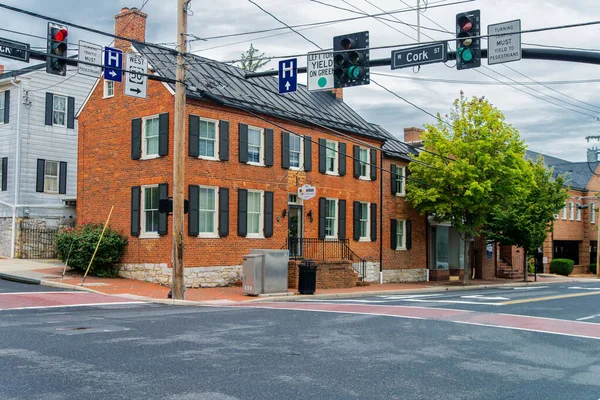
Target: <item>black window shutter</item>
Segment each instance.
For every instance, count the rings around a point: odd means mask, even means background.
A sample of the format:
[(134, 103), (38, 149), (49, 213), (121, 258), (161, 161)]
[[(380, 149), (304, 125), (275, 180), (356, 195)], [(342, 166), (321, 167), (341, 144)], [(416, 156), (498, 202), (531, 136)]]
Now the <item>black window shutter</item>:
[(44, 192), (44, 188), (45, 168), (45, 160), (43, 159), (38, 159), (37, 161), (37, 165), (36, 186), (36, 192)]
[(397, 176), (397, 168), (393, 163), (391, 166), (391, 171), (390, 175), (391, 179), (391, 191), (392, 195), (396, 195), (398, 193)]
[(373, 181), (377, 179), (377, 152), (375, 149), (371, 149), (370, 152), (370, 163), (371, 161), (370, 168), (370, 179)]
[(326, 219), (325, 217), (326, 199), (322, 197), (320, 198), (319, 199), (319, 208), (318, 213), (319, 213), (318, 217), (319, 221), (318, 226), (318, 235), (319, 239), (325, 239), (325, 223)]
[(411, 249), (412, 245), (412, 224), (410, 220), (408, 220), (405, 225), (406, 245), (406, 249), (409, 250)]
[(391, 249), (396, 250), (397, 246), (397, 232), (396, 234), (397, 228), (397, 220), (395, 219), (391, 219), (390, 233), (391, 243)]
[(141, 186), (135, 186), (131, 188), (131, 236), (140, 236), (140, 200)]
[(189, 185), (188, 188), (189, 193), (188, 220), (188, 236), (198, 236), (199, 232), (199, 190), (200, 192), (199, 186), (195, 185)]
[(237, 223), (238, 227), (238, 236), (245, 237), (247, 234), (247, 204), (248, 202), (247, 197), (247, 193), (248, 193), (247, 189), (238, 189), (238, 219)]
[(271, 129), (264, 129), (265, 141), (265, 155), (264, 164), (269, 167), (274, 165), (274, 131)]
[(239, 126), (239, 163), (248, 163), (248, 125), (240, 123)]
[(360, 206), (361, 202), (355, 201), (353, 203), (353, 239), (355, 240), (359, 240), (360, 238)]
[(338, 216), (339, 214), (338, 223), (338, 238), (341, 239), (346, 239), (346, 200), (339, 200), (338, 203)]
[(7, 190), (8, 164), (8, 159), (9, 158), (6, 157), (2, 158), (2, 163), (1, 167), (2, 177), (1, 188), (2, 192)]
[(409, 174), (410, 176), (410, 171), (408, 167), (409, 166), (405, 166), (404, 171), (404, 177), (403, 181), (404, 187), (404, 192), (407, 193), (407, 188), (406, 190)]
[(66, 194), (67, 182), (67, 163), (65, 162), (60, 162), (59, 165), (59, 194)]
[(6, 90), (4, 94), (5, 98), (4, 111), (4, 122), (5, 124), (9, 123), (10, 113), (10, 90)]
[(265, 238), (273, 237), (273, 223), (274, 193), (270, 191), (265, 191), (264, 194), (264, 234)]
[(319, 172), (321, 173), (325, 173), (326, 171), (326, 140), (324, 139), (319, 139)]
[(229, 122), (222, 120), (219, 123), (219, 159), (222, 161), (229, 161)]
[(53, 95), (54, 94), (46, 92), (45, 109), (45, 125), (49, 125), (52, 126), (53, 124)]
[(67, 128), (70, 129), (74, 129), (75, 123), (74, 125), (75, 113), (75, 101), (74, 97), (68, 97), (67, 100)]
[(288, 132), (282, 131), (282, 168), (285, 169), (289, 169), (290, 167), (289, 145), (289, 136), (290, 134)]
[(346, 143), (339, 143), (338, 149), (339, 151), (338, 169), (338, 173), (341, 177), (346, 175)]
[(161, 113), (159, 116), (159, 156), (164, 156), (168, 155), (169, 141), (169, 113)]
[(370, 208), (371, 206), (370, 213), (370, 233), (371, 241), (373, 242), (377, 240), (377, 204), (373, 203), (371, 203)]
[(219, 221), (218, 219), (219, 227), (219, 237), (225, 237), (229, 235), (229, 188), (219, 188)]
[(353, 175), (355, 178), (359, 178), (361, 174), (360, 171), (360, 148), (358, 145), (354, 145), (353, 148)]
[(199, 157), (199, 117), (194, 115), (189, 115), (189, 132), (188, 155), (191, 157)]
[(312, 137), (308, 136), (304, 136), (304, 172), (308, 172), (312, 171)]
[(132, 137), (131, 148), (131, 156), (133, 160), (139, 160), (141, 156), (141, 130), (142, 122), (140, 118), (132, 119), (132, 134), (131, 139)]
[[(159, 213), (158, 218), (158, 235), (168, 235), (168, 213)], [(159, 200), (164, 199), (168, 199), (168, 183), (158, 184), (158, 194)]]

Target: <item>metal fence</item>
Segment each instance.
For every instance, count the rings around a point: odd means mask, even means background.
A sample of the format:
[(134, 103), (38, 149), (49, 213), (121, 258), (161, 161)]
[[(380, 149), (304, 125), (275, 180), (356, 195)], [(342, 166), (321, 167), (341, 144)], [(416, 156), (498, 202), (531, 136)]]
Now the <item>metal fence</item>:
[(57, 253), (54, 244), (54, 238), (59, 229), (41, 228), (38, 227), (34, 228), (25, 227), (21, 226), (21, 245), (20, 258), (27, 259), (52, 259), (57, 257)]

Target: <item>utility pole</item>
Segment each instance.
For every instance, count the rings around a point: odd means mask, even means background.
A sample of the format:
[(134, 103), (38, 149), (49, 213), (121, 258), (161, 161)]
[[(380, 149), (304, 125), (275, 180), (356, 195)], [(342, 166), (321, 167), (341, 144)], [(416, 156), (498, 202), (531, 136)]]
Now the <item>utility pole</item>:
[(186, 98), (185, 77), (185, 59), (187, 32), (187, 6), (192, 0), (177, 0), (177, 41), (178, 45), (176, 77), (175, 109), (174, 116), (174, 140), (173, 163), (173, 221), (172, 244), (172, 262), (173, 268), (172, 285), (172, 297), (183, 301), (185, 288), (184, 275), (184, 182), (184, 171), (185, 105)]

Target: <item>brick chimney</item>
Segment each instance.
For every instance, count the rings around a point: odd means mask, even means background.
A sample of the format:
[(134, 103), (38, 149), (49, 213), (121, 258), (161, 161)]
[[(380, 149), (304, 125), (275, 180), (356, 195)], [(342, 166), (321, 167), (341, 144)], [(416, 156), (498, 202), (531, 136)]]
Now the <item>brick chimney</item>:
[[(131, 8), (124, 7), (119, 14), (115, 15), (115, 35), (116, 35), (132, 39), (138, 41), (143, 42), (145, 41), (146, 21), (147, 15), (136, 8)], [(115, 42), (115, 47), (124, 51), (129, 50), (132, 42), (116, 39)]]
[(336, 98), (336, 99), (343, 100), (343, 88), (339, 88), (335, 89), (332, 89), (332, 94), (334, 94)]
[(419, 128), (413, 127), (409, 127), (411, 128), (404, 128), (404, 142), (413, 144), (422, 142), (421, 141), (421, 135), (423, 131), (424, 130)]
[(5, 69), (5, 66), (0, 64), (0, 74), (4, 73)]

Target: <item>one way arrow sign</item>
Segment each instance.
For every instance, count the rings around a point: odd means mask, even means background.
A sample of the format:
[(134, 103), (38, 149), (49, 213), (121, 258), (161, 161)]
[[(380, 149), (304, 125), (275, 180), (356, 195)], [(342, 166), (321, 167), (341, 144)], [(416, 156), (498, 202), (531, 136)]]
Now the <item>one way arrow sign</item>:
[(297, 58), (292, 58), (294, 59), (283, 60), (279, 62), (279, 68), (278, 72), (279, 82), (279, 94), (283, 94), (297, 91)]

